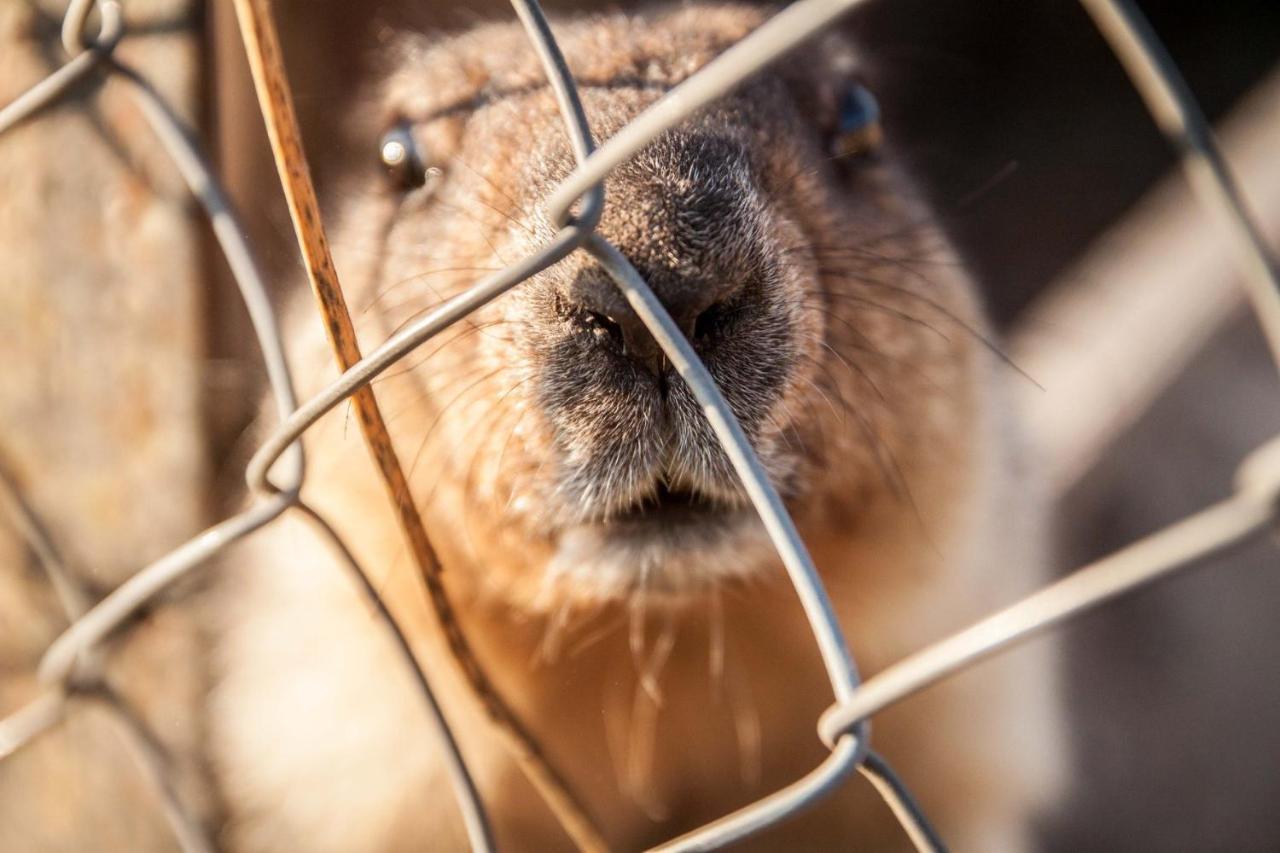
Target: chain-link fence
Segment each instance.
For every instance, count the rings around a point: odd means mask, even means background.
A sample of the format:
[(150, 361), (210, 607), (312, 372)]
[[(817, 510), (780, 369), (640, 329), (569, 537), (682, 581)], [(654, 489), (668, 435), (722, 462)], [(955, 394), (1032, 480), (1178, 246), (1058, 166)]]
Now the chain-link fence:
[[(604, 849), (603, 837), (487, 679), (455, 620), (439, 580), (438, 566), (368, 385), (380, 373), (453, 323), (574, 252), (588, 252), (606, 269), (702, 406), (780, 555), (809, 620), (835, 696), (817, 726), (831, 754), (807, 776), (734, 813), (662, 846), (666, 850), (717, 848), (784, 820), (829, 795), (855, 768), (872, 780), (920, 850), (943, 846), (901, 783), (870, 746), (868, 722), (873, 715), (943, 677), (1152, 580), (1258, 535), (1274, 521), (1280, 488), (1280, 442), (1266, 445), (1242, 464), (1232, 497), (1087, 567), (862, 682), (819, 577), (785, 509), (714, 381), (662, 305), (625, 257), (595, 231), (605, 204), (603, 179), (645, 145), (858, 5), (861, 0), (799, 0), (672, 90), (596, 150), (569, 68), (535, 0), (512, 0), (557, 97), (578, 166), (547, 199), (547, 214), (560, 231), (541, 250), (488, 277), (405, 327), (367, 356), (359, 354), (323, 233), (282, 70), (279, 47), (264, 0), (237, 0), (237, 13), (303, 253), (344, 373), (315, 398), (297, 403), (267, 291), (217, 180), (192, 143), (193, 136), (146, 79), (112, 55), (125, 32), (119, 0), (72, 0), (62, 26), (68, 62), (0, 112), (0, 132), (32, 119), (86, 75), (103, 72), (126, 82), (151, 127), (203, 207), (250, 312), (281, 422), (253, 457), (246, 473), (255, 501), (248, 509), (211, 527), (142, 569), (91, 607), (36, 517), (10, 482), (0, 480), (0, 499), (46, 570), (70, 624), (45, 652), (37, 672), (46, 692), (0, 722), (0, 759), (11, 754), (59, 721), (70, 702), (89, 697), (113, 709), (144, 767), (149, 770), (177, 840), (186, 851), (215, 847), (175, 793), (159, 743), (100, 678), (100, 642), (130, 625), (130, 617), (167, 587), (237, 541), (291, 511), (308, 517), (333, 543), (397, 640), (436, 724), (473, 848), (494, 848), (486, 811), (421, 666), (372, 585), (332, 528), (298, 497), (306, 470), (299, 437), (329, 410), (351, 397), (455, 656), (514, 755), (576, 843), (584, 850)], [(1201, 114), (1140, 14), (1123, 1), (1081, 0), (1141, 92), (1157, 122), (1178, 148), (1195, 192), (1233, 229), (1257, 314), (1275, 353), (1280, 356), (1280, 287), (1262, 237), (1246, 212)], [(96, 6), (97, 34), (85, 32)]]

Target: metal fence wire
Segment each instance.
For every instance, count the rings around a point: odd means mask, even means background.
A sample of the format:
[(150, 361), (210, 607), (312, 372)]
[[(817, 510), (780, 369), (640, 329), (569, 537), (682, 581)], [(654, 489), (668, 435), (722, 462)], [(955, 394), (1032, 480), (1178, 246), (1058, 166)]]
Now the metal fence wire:
[[(246, 476), (256, 501), (247, 510), (216, 524), (145, 567), (93, 606), (66, 569), (44, 528), (12, 484), (0, 478), (0, 501), (46, 570), (70, 624), (45, 652), (37, 671), (44, 693), (0, 722), (0, 759), (11, 754), (60, 721), (69, 703), (94, 700), (111, 709), (151, 780), (180, 847), (191, 852), (215, 849), (204, 828), (176, 796), (163, 750), (139, 718), (104, 684), (98, 646), (164, 589), (227, 547), (290, 511), (306, 514), (331, 540), (395, 637), (435, 722), (473, 849), (495, 848), (484, 806), (423, 671), (373, 586), (334, 532), (298, 495), (306, 471), (299, 437), (327, 411), (366, 390), (372, 379), (439, 332), (521, 282), (577, 251), (589, 252), (604, 266), (699, 401), (766, 527), (802, 602), (831, 683), (834, 701), (818, 722), (818, 732), (832, 752), (810, 774), (746, 807), (660, 847), (669, 851), (719, 848), (794, 815), (829, 794), (856, 768), (875, 783), (918, 848), (935, 851), (944, 847), (902, 784), (870, 746), (869, 720), (876, 713), (945, 676), (1137, 587), (1257, 536), (1275, 522), (1280, 491), (1280, 439), (1269, 442), (1242, 463), (1233, 496), (1082, 569), (862, 682), (812, 562), (781, 502), (712, 378), (652, 291), (619, 250), (594, 232), (605, 203), (603, 181), (610, 172), (654, 139), (864, 1), (860, 0), (798, 0), (660, 99), (596, 150), (571, 74), (536, 0), (512, 0), (556, 94), (578, 166), (549, 197), (546, 208), (559, 233), (539, 251), (490, 276), (409, 325), (364, 358), (348, 344), (342, 376), (314, 398), (297, 403), (267, 291), (217, 179), (192, 142), (194, 136), (143, 77), (112, 56), (126, 30), (119, 0), (70, 0), (61, 31), (69, 61), (0, 111), (0, 133), (31, 119), (91, 72), (126, 80), (148, 122), (203, 207), (247, 306), (266, 366), (281, 423), (252, 458)], [(1130, 75), (1160, 127), (1178, 149), (1191, 184), (1203, 204), (1231, 228), (1258, 318), (1280, 360), (1280, 283), (1262, 236), (1246, 210), (1200, 111), (1144, 18), (1125, 0), (1080, 0)], [(266, 0), (236, 1), (281, 171), (300, 151)], [(604, 843), (548, 767), (539, 789), (580, 848), (601, 849)], [(321, 231), (298, 227), (313, 282), (327, 275), (336, 290)], [(304, 161), (299, 184), (285, 189), (295, 212), (315, 203)], [(85, 31), (95, 5), (99, 16), (96, 36)], [(516, 742), (537, 746), (515, 727)]]

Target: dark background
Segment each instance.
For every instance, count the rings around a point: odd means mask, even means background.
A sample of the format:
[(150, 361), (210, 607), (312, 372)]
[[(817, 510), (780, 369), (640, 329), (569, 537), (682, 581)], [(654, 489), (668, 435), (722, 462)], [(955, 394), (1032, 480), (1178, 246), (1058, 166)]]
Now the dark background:
[[(1172, 156), (1120, 67), (1078, 3), (1067, 0), (883, 0), (853, 14), (849, 24), (861, 40), (890, 131), (907, 154), (988, 289), (992, 313), (1006, 323), (1099, 232), (1131, 206), (1145, 188), (1175, 165)], [(1280, 62), (1280, 2), (1147, 1), (1141, 5), (1211, 119), (1223, 115), (1244, 92)]]

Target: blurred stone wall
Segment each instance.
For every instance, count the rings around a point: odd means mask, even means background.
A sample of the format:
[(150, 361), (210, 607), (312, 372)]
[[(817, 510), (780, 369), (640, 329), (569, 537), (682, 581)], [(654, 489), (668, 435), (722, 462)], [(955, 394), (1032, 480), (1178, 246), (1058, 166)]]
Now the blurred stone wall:
[[(186, 188), (151, 133), (124, 85), (92, 77), (61, 101), (0, 139), (0, 464), (44, 523), (63, 558), (93, 600), (197, 531), (206, 522), (207, 469), (201, 413), (204, 384), (203, 225)], [(175, 846), (152, 793), (105, 714), (77, 701), (66, 721), (0, 765), (0, 851), (165, 850)], [(111, 658), (108, 679), (139, 706), (161, 739), (177, 752), (185, 793), (197, 798), (194, 707), (199, 661), (193, 631), (181, 608), (154, 606)], [(7, 519), (0, 518), (0, 715), (11, 712), (38, 694), (33, 675), (39, 656), (67, 622), (34, 554)], [(182, 0), (131, 0), (124, 5), (129, 34), (118, 51), (193, 122), (200, 113), (200, 30), (196, 4)], [(0, 2), (0, 103), (6, 103), (65, 60), (58, 34), (64, 4), (49, 0)]]

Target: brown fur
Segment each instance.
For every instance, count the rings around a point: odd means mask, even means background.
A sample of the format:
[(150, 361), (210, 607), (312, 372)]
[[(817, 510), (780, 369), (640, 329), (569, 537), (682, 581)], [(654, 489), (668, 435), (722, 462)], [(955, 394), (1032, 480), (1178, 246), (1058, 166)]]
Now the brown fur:
[[(494, 678), (618, 849), (637, 849), (701, 824), (782, 786), (822, 760), (814, 722), (832, 699), (810, 633), (780, 565), (690, 394), (676, 377), (643, 370), (586, 311), (632, 321), (590, 259), (576, 254), (427, 344), (376, 385), (466, 629)], [(871, 673), (1041, 582), (1040, 511), (1034, 488), (1017, 469), (999, 386), (1006, 380), (981, 340), (982, 320), (968, 281), (889, 156), (862, 163), (835, 162), (826, 152), (837, 99), (855, 70), (850, 49), (834, 39), (802, 50), (655, 143), (610, 178), (601, 232), (633, 259), (668, 305), (723, 299), (710, 333), (694, 340), (795, 516), (862, 666)], [(421, 705), (381, 629), (314, 534), (288, 521), (244, 545), (219, 597), (221, 681), (212, 700), (215, 760), (233, 814), (232, 839), (242, 849), (377, 850), (458, 847), (463, 841)], [(550, 238), (542, 201), (573, 164), (553, 97), (521, 31), (497, 24), (436, 44), (405, 44), (378, 101), (382, 122), (407, 121), (438, 178), (404, 195), (361, 173), (341, 203), (334, 245), (369, 343)], [(872, 736), (960, 850), (1024, 849), (1031, 812), (1056, 790), (1059, 761), (1051, 659), (1040, 647), (937, 686), (876, 717)], [(334, 521), (375, 576), (430, 667), (507, 848), (562, 849), (568, 842), (496, 742), (453, 672), (355, 432), (336, 414), (307, 437), (312, 462), (305, 496)], [(556, 26), (598, 139), (609, 135), (763, 19), (743, 6), (692, 6), (676, 10), (580, 19)], [(764, 847), (884, 849), (906, 843), (882, 804), (856, 779), (820, 808), (758, 840)], [(626, 521), (661, 485), (716, 502), (702, 523), (632, 529)], [(327, 378), (313, 318), (300, 311), (295, 332), (313, 336), (304, 358), (312, 388)]]

